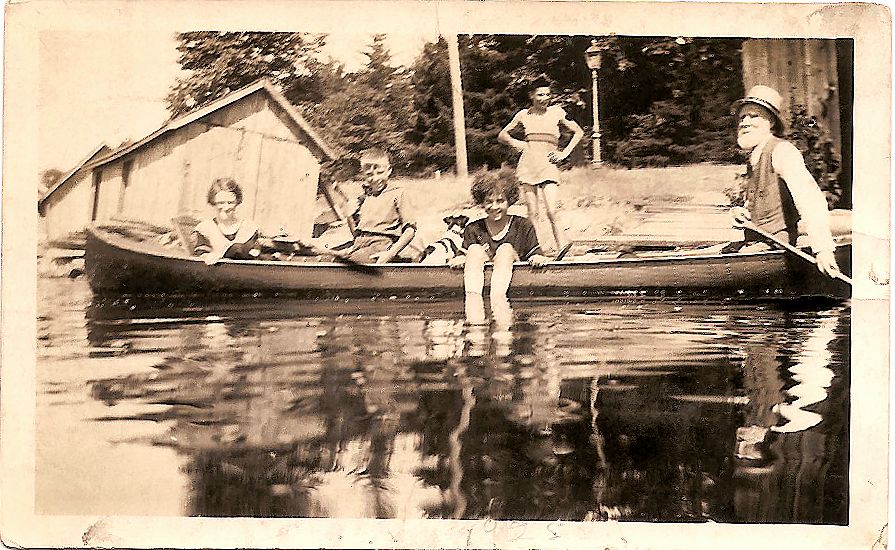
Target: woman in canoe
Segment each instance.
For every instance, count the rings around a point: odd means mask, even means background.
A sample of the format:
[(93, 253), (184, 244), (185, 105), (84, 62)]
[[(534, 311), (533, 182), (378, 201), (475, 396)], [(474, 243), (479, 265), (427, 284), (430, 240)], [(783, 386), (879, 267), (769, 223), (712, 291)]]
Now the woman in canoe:
[(494, 173), (484, 172), (475, 177), (471, 189), (473, 200), (485, 210), (486, 218), (468, 223), (463, 232), (463, 251), (449, 263), (451, 268), (464, 268), (464, 286), (466, 298), (467, 317), (473, 324), (483, 321), (482, 311), (485, 262), (493, 261), (493, 268), (490, 283), (490, 300), (494, 311), (508, 308), (507, 294), (511, 281), (514, 261), (525, 261), (534, 266), (545, 266), (551, 259), (542, 254), (534, 227), (528, 219), (508, 214), (509, 206), (518, 199), (518, 188), (516, 179), (510, 171), (502, 170)]
[(258, 255), (254, 247), (259, 236), (259, 229), (252, 220), (239, 218), (236, 213), (237, 206), (241, 204), (243, 196), (240, 186), (231, 178), (218, 178), (210, 186), (207, 196), (208, 203), (216, 209), (216, 215), (199, 223), (192, 232), (194, 254), (201, 256), (209, 265), (223, 258), (236, 259), (252, 259)]
[[(517, 166), (517, 177), (521, 183), (530, 222), (537, 227), (540, 215), (539, 202), (543, 201), (545, 211), (557, 244), (557, 260), (566, 254), (570, 246), (562, 226), (558, 219), (557, 204), (558, 185), (560, 178), (557, 164), (567, 158), (583, 137), (583, 129), (574, 121), (569, 119), (565, 110), (560, 105), (551, 105), (551, 86), (546, 80), (538, 79), (531, 84), (529, 94), (531, 106), (516, 113), (512, 120), (500, 131), (497, 139), (522, 153)], [(571, 140), (563, 149), (559, 151), (560, 125), (573, 133)], [(525, 133), (525, 140), (512, 138), (510, 132), (521, 125)]]

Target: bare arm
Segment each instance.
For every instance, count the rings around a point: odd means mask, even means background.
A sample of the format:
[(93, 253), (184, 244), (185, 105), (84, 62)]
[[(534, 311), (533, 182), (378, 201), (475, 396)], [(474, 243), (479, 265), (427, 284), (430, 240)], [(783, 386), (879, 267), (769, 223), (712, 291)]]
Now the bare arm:
[(573, 132), (573, 136), (565, 148), (561, 151), (559, 160), (562, 160), (568, 157), (582, 139), (584, 135), (584, 131), (577, 122), (565, 118), (560, 119), (560, 123)]
[(498, 141), (507, 145), (519, 151), (523, 150), (526, 144), (525, 141), (513, 138), (508, 132), (512, 131), (519, 123), (518, 119), (519, 113), (498, 133)]
[(376, 259), (376, 263), (387, 263), (394, 259), (414, 238), (416, 231), (414, 227), (408, 226), (403, 231), (399, 239), (383, 252), (379, 254)]

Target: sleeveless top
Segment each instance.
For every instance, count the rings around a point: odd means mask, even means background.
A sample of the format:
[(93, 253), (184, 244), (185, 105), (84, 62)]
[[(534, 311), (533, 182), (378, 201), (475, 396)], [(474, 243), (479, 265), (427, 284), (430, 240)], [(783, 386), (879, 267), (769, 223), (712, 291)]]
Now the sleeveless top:
[(517, 167), (517, 177), (522, 183), (534, 185), (548, 181), (559, 182), (560, 174), (558, 166), (548, 160), (547, 154), (558, 150), (560, 132), (559, 123), (568, 116), (560, 105), (551, 105), (541, 114), (532, 114), (529, 109), (523, 109), (516, 114), (511, 122), (512, 127), (521, 124), (525, 133), (526, 146), (519, 160)]
[(771, 234), (786, 231), (791, 244), (795, 244), (798, 236), (798, 227), (799, 215), (791, 194), (784, 180), (775, 173), (772, 163), (772, 154), (776, 146), (783, 141), (780, 137), (771, 137), (763, 147), (757, 165), (753, 167), (751, 162), (747, 164), (746, 185), (746, 199), (748, 207), (755, 225)]

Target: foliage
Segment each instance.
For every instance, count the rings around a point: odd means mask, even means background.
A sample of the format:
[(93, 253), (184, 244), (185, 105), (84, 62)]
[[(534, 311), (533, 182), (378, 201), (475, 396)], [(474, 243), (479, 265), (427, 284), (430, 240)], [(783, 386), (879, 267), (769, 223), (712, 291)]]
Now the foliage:
[(413, 92), (413, 125), (407, 135), (407, 140), (416, 147), (411, 161), (414, 170), (418, 173), (437, 170), (446, 170), (453, 166), (455, 162), (451, 88), (447, 48), (447, 42), (441, 37), (437, 42), (425, 44), (421, 53), (411, 66), (411, 84)]
[(600, 73), (601, 95), (600, 99), (601, 119), (607, 159), (628, 167), (678, 165), (695, 162), (735, 162), (739, 160), (735, 139), (734, 119), (729, 110), (729, 105), (743, 94), (740, 57), (741, 39), (711, 39), (607, 37), (597, 42), (604, 51), (604, 60)]
[[(304, 33), (199, 31), (178, 34), (181, 67), (186, 71), (169, 93), (168, 100), (172, 117), (201, 106), (262, 77), (271, 78), (342, 156), (354, 159), (364, 147), (379, 146), (391, 151), (397, 173), (422, 173), (450, 169), (455, 161), (450, 82), (446, 41), (430, 42), (409, 68), (394, 66), (383, 35), (374, 35), (366, 52), (368, 63), (356, 73), (346, 73), (340, 64), (322, 59), (321, 51), (327, 36)], [(603, 159), (626, 166), (660, 166), (701, 161), (738, 161), (729, 104), (742, 94), (739, 60), (740, 39), (644, 38), (608, 36), (594, 39), (604, 59), (599, 74)], [(516, 152), (496, 141), (498, 132), (518, 110), (528, 107), (527, 86), (534, 78), (545, 77), (554, 83), (555, 100), (588, 132), (592, 126), (591, 76), (584, 55), (592, 40), (586, 36), (465, 35), (459, 37), (469, 162), (471, 167), (495, 167), (516, 162)], [(586, 139), (566, 163), (570, 165), (583, 163), (590, 151)]]
[(40, 184), (38, 192), (39, 197), (43, 197), (45, 193), (59, 182), (59, 180), (66, 174), (61, 170), (52, 168), (43, 170), (40, 173)]
[[(606, 160), (629, 166), (660, 166), (704, 161), (729, 162), (739, 160), (729, 105), (743, 93), (739, 62), (740, 39), (689, 39), (610, 37), (594, 39), (604, 59), (599, 75), (602, 146)], [(514, 152), (496, 141), (497, 134), (517, 110), (528, 107), (528, 83), (541, 76), (553, 82), (556, 101), (587, 130), (592, 130), (591, 72), (583, 54), (591, 44), (591, 37), (579, 36), (472, 35), (459, 37), (467, 131), (467, 145), (470, 165), (495, 167), (516, 161)], [(450, 89), (445, 42), (429, 45), (414, 65), (415, 103), (418, 115), (412, 135), (426, 152), (438, 152), (437, 164), (452, 164), (445, 147), (453, 143), (450, 127)], [(590, 148), (580, 145), (568, 164), (583, 163)]]
[(398, 173), (405, 173), (412, 162), (413, 149), (405, 137), (409, 129), (407, 121), (412, 119), (412, 89), (409, 76), (406, 71), (391, 64), (391, 55), (384, 43), (385, 35), (375, 35), (366, 53), (369, 62), (357, 73), (344, 75), (332, 84), (328, 92), (318, 104), (305, 104), (303, 110), (309, 121), (322, 131), (327, 138), (336, 145), (342, 155), (351, 158), (358, 158), (361, 151), (371, 147), (378, 147), (391, 152), (394, 167)]
[(195, 31), (178, 34), (180, 56), (178, 61), (182, 69), (189, 72), (186, 76), (178, 78), (167, 98), (172, 117), (202, 106), (263, 77), (269, 78), (283, 89), (290, 100), (319, 102), (325, 92), (326, 74), (332, 71), (332, 66), (320, 61), (319, 50), (325, 43), (325, 35), (314, 35), (306, 33), (262, 32), (229, 32)]
[(841, 169), (840, 158), (834, 149), (834, 145), (827, 132), (820, 125), (816, 117), (808, 114), (804, 105), (792, 103), (790, 109), (790, 129), (788, 138), (803, 154), (807, 168), (825, 194), (829, 208), (838, 208), (843, 195), (843, 187), (840, 181)]

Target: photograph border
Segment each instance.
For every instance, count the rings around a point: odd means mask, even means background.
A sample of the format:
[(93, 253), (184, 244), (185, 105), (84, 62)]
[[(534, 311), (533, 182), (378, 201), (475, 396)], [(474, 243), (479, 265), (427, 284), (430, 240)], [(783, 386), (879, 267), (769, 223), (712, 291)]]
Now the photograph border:
[[(768, 545), (795, 548), (881, 548), (887, 538), (889, 378), (889, 287), (870, 280), (871, 265), (889, 262), (891, 123), (891, 13), (886, 6), (866, 4), (766, 4), (563, 2), (427, 2), (405, 1), (330, 2), (310, 1), (257, 3), (225, 0), (220, 2), (114, 1), (99, 0), (91, 2), (36, 2), (7, 4), (5, 34), (2, 272), (2, 361), (0, 466), (2, 470), (2, 518), (0, 535), (7, 546), (42, 547), (229, 547), (554, 548), (592, 547), (621, 548), (717, 548), (719, 540), (747, 541), (750, 546)], [(39, 43), (43, 31), (101, 32), (110, 25), (139, 25), (180, 30), (261, 30), (322, 32), (355, 27), (359, 33), (399, 33), (402, 28), (428, 26), (438, 33), (546, 34), (779, 38), (854, 38), (855, 54), (853, 263), (849, 526), (695, 524), (656, 524), (617, 522), (538, 522), (475, 520), (375, 520), (54, 516), (34, 515), (35, 395), (36, 348), (38, 135)]]

